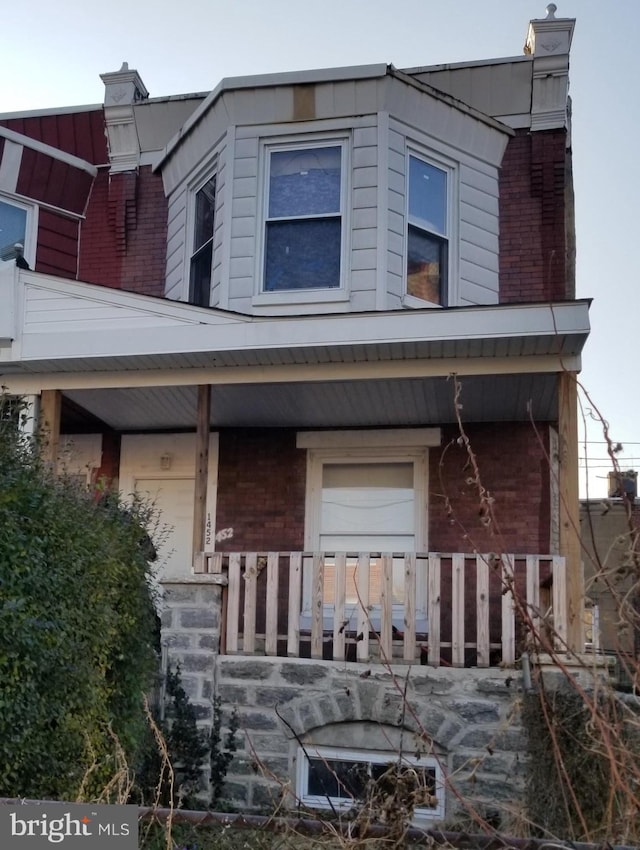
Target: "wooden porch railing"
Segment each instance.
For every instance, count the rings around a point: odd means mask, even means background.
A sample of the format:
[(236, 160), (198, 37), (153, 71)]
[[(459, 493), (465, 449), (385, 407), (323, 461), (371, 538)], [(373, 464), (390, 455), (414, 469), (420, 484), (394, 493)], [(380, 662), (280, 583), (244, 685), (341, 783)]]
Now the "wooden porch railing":
[[(222, 648), (228, 654), (258, 654), (368, 662), (372, 660), (439, 665), (486, 667), (514, 663), (525, 642), (527, 629), (526, 618), (517, 616), (517, 609), (525, 611), (534, 630), (547, 629), (552, 621), (554, 638), (561, 645), (566, 636), (566, 586), (564, 557), (548, 555), (482, 555), (459, 553), (410, 553), (250, 552), (238, 553), (204, 552), (196, 556), (194, 572), (226, 574), (227, 584), (223, 591)], [(394, 627), (393, 619), (400, 617), (401, 627)], [(402, 574), (402, 591), (398, 592), (398, 578)]]

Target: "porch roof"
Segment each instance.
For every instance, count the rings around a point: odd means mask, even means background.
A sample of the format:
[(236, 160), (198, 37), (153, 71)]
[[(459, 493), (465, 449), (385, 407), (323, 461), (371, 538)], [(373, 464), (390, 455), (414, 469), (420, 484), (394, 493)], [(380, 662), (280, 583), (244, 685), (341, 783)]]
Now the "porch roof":
[(13, 392), (27, 394), (54, 387), (114, 428), (178, 428), (194, 426), (195, 384), (214, 384), (211, 425), (233, 424), (314, 427), (325, 425), (386, 425), (452, 421), (451, 373), (467, 377), (465, 413), (482, 421), (528, 418), (527, 401), (532, 400), (537, 418), (555, 419), (555, 374), (564, 368), (578, 370), (581, 351), (589, 331), (588, 301), (481, 306), (308, 316), (251, 317), (24, 271), (0, 271), (0, 381)]

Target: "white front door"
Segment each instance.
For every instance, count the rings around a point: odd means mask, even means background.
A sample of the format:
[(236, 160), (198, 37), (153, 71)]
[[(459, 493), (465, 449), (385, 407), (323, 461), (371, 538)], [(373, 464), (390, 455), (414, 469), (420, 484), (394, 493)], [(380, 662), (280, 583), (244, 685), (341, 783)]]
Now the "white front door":
[[(426, 551), (426, 503), (427, 449), (378, 448), (374, 450), (350, 448), (342, 453), (332, 449), (311, 449), (308, 454), (305, 535), (305, 549), (312, 551), (354, 553), (347, 560), (345, 597), (348, 616), (353, 619), (359, 599), (357, 588), (357, 553), (401, 553)], [(382, 558), (371, 557), (369, 572), (369, 599), (371, 620), (375, 624), (379, 623), (382, 582)], [(393, 560), (393, 624), (402, 630), (404, 618), (404, 562), (401, 557)], [(332, 622), (335, 593), (335, 567), (332, 558), (326, 557), (324, 564), (324, 584), (323, 591), (326, 627)], [(417, 574), (416, 627), (426, 631), (425, 577)], [(311, 581), (309, 564), (305, 564), (302, 621), (303, 628), (311, 613)]]
[[(361, 552), (382, 553), (415, 551), (415, 499), (413, 462), (397, 462), (393, 463), (364, 461), (359, 463), (323, 463), (319, 536), (319, 550), (327, 552)], [(369, 603), (376, 605), (380, 603), (381, 585), (381, 563), (379, 558), (371, 562)], [(393, 604), (403, 604), (403, 562), (395, 559), (393, 574)], [(355, 569), (353, 565), (347, 572), (346, 603), (354, 605), (358, 602), (355, 583)], [(325, 598), (327, 603), (333, 603), (333, 567), (328, 562), (325, 568)]]
[[(191, 576), (194, 503), (196, 438), (194, 433), (124, 435), (121, 442), (120, 489), (126, 499), (133, 493), (149, 498), (159, 511), (160, 542), (157, 565), (158, 580), (184, 579)], [(214, 546), (217, 479), (218, 434), (210, 434), (208, 483), (206, 502), (208, 538), (206, 545), (211, 550)], [(162, 528), (166, 529), (166, 534), (162, 535)]]
[(140, 478), (135, 480), (135, 493), (150, 501), (158, 512), (157, 579), (188, 576), (191, 572), (193, 527), (194, 495), (194, 478), (170, 478), (160, 479)]

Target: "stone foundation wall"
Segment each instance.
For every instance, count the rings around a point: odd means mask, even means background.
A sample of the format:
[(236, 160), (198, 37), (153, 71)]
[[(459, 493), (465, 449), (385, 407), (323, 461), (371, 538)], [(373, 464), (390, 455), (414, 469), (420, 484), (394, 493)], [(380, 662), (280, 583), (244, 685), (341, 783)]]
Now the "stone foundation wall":
[[(517, 710), (521, 681), (512, 671), (418, 667), (387, 670), (379, 665), (348, 664), (300, 659), (219, 656), (216, 667), (217, 691), (226, 710), (238, 710), (244, 749), (236, 755), (229, 770), (227, 788), (231, 800), (245, 808), (270, 810), (285, 797), (288, 805), (295, 805), (295, 763), (299, 743), (361, 748), (389, 751), (390, 729), (403, 729), (402, 748), (408, 756), (420, 751), (427, 756), (432, 743), (450, 785), (446, 801), (446, 818), (461, 807), (457, 794), (481, 809), (499, 809), (501, 803), (516, 804), (523, 787), (525, 739)], [(321, 730), (331, 726), (329, 741)]]
[(221, 590), (212, 576), (195, 576), (189, 581), (163, 583), (166, 604), (162, 616), (162, 638), (172, 669), (180, 663), (183, 683), (202, 725), (211, 725), (213, 694), (221, 698), (225, 726), (234, 710), (239, 717), (238, 749), (228, 771), (224, 798), (239, 810), (271, 811), (284, 800), (288, 807), (296, 806), (296, 761), (300, 744), (396, 752), (399, 748), (408, 755), (436, 753), (447, 780), (446, 819), (450, 820), (462, 807), (461, 798), (477, 808), (494, 810), (517, 804), (523, 787), (525, 739), (518, 712), (521, 681), (519, 673), (494, 669), (462, 669), (351, 664), (303, 659), (218, 655)]

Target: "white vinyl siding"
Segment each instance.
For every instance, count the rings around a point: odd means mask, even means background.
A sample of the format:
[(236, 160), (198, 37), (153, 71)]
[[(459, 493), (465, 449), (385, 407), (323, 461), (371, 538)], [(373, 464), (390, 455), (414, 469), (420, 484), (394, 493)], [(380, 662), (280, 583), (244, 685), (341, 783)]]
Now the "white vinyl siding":
[(193, 172), (187, 183), (181, 185), (169, 196), (168, 203), (167, 259), (166, 266), (165, 296), (174, 300), (188, 301), (190, 285), (190, 263), (193, 250), (193, 240), (195, 217), (194, 201), (196, 193), (211, 175), (216, 174), (216, 192), (213, 243), (213, 256), (210, 306), (217, 306), (218, 289), (220, 280), (221, 244), (224, 231), (225, 165), (225, 144), (223, 143), (209, 154), (206, 163)]
[(499, 190), (497, 169), (489, 173), (488, 167), (478, 163), (474, 166), (464, 163), (460, 168), (460, 255), (459, 259), (460, 287), (460, 304), (465, 305), (498, 303), (499, 249)]
[(188, 249), (186, 238), (187, 199), (188, 195), (187, 189), (184, 185), (180, 190), (172, 195), (168, 203), (167, 259), (166, 263), (165, 296), (174, 300), (186, 300), (188, 289), (183, 293), (184, 274), (185, 254)]
[(378, 175), (378, 130), (374, 115), (370, 126), (357, 127), (353, 133), (352, 167), (351, 244), (349, 259), (349, 273), (350, 305), (352, 310), (374, 310), (376, 305), (377, 239)]

